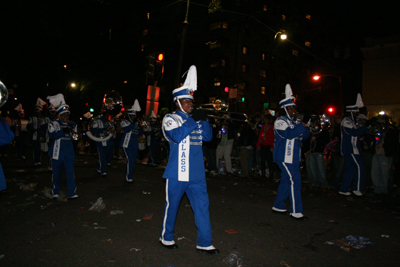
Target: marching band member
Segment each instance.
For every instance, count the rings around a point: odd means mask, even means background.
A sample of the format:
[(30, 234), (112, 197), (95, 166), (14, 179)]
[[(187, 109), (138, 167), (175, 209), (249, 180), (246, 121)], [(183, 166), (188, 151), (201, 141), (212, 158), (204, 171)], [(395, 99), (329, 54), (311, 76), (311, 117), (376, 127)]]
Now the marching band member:
[(28, 123), (27, 128), (32, 134), (33, 152), (34, 165), (37, 166), (37, 165), (41, 165), (41, 144), (40, 139), (44, 137), (44, 133), (41, 128), (41, 127), (44, 123), (44, 119), (41, 114), (43, 109), (43, 106), (47, 103), (38, 97), (35, 107), (35, 115), (30, 118)]
[(163, 246), (169, 249), (177, 249), (174, 239), (174, 232), (176, 217), (182, 197), (186, 193), (193, 210), (197, 229), (197, 244), (196, 248), (198, 252), (205, 252), (209, 254), (216, 254), (220, 252), (212, 244), (212, 240), (211, 227), (209, 213), (209, 203), (205, 175), (205, 171), (202, 148), (202, 141), (210, 141), (212, 138), (212, 129), (203, 110), (199, 109), (193, 112), (193, 93), (197, 88), (197, 75), (195, 66), (191, 66), (187, 74), (187, 77), (182, 87), (177, 88), (173, 90), (173, 97), (177, 107), (177, 111), (166, 115), (163, 120), (162, 125), (163, 134), (170, 144), (171, 149), (167, 166), (163, 176), (166, 180), (166, 199), (160, 241)]
[(12, 127), (15, 134), (15, 138), (17, 153), (17, 159), (20, 160), (22, 159), (25, 160), (25, 156), (26, 148), (28, 145), (28, 133), (27, 128), (28, 120), (24, 119), (25, 115), (25, 113), (22, 107), (22, 104), (17, 105), (14, 109), (17, 113), (18, 118), (13, 122), (13, 127)]
[(121, 126), (123, 131), (123, 135), (120, 146), (121, 145), (128, 160), (127, 163), (127, 169), (125, 179), (125, 181), (130, 183), (133, 182), (133, 175), (134, 167), (138, 152), (138, 135), (143, 134), (143, 130), (140, 126), (137, 118), (136, 113), (141, 111), (141, 109), (138, 100), (136, 99), (132, 108), (127, 110), (128, 115), (128, 119), (121, 120)]
[[(105, 94), (103, 101), (102, 116), (97, 118), (93, 122), (91, 132), (96, 135), (100, 135), (106, 133), (104, 132), (109, 132), (109, 134), (113, 135), (115, 128), (115, 124), (112, 122), (113, 116), (117, 115), (120, 112), (122, 104), (122, 100), (118, 93), (114, 91)], [(99, 158), (97, 168), (97, 172), (102, 175), (106, 177), (107, 165), (111, 165), (112, 156), (113, 148), (113, 138), (110, 138), (104, 141), (100, 141), (96, 142), (98, 150)]]
[[(3, 146), (8, 144), (12, 142), (14, 138), (14, 134), (11, 130), (7, 122), (1, 118), (0, 119), (0, 146)], [(2, 107), (6, 102), (8, 98), (8, 91), (5, 85), (1, 82), (0, 83), (0, 107)], [(1, 163), (0, 164), (0, 191), (7, 189), (7, 185), (3, 170)]]
[(69, 116), (70, 112), (69, 107), (65, 102), (63, 94), (58, 94), (54, 96), (48, 96), (49, 101), (56, 109), (59, 119), (49, 122), (48, 127), (49, 137), (52, 142), (50, 143), (49, 156), (52, 162), (52, 168), (53, 174), (52, 179), (53, 185), (52, 190), (53, 198), (58, 198), (60, 193), (61, 186), (62, 170), (64, 165), (66, 173), (66, 177), (68, 192), (67, 197), (70, 199), (75, 199), (79, 197), (76, 193), (76, 189), (74, 170), (74, 166), (75, 156), (74, 147), (71, 136), (71, 132), (77, 132), (77, 126), (73, 121), (69, 121)]
[(368, 131), (365, 126), (358, 127), (356, 124), (356, 118), (360, 108), (364, 106), (360, 93), (357, 96), (356, 105), (346, 106), (346, 115), (341, 124), (341, 152), (344, 157), (345, 166), (342, 183), (339, 190), (339, 194), (348, 196), (351, 195), (348, 188), (352, 187), (353, 193), (357, 196), (362, 196), (364, 176), (364, 169), (360, 154), (361, 149), (359, 137)]
[(304, 123), (297, 123), (296, 120), (298, 115), (295, 102), (291, 87), (287, 83), (285, 90), (286, 98), (280, 101), (279, 103), (282, 110), (281, 114), (276, 120), (274, 124), (274, 133), (275, 139), (273, 153), (273, 159), (277, 164), (281, 170), (281, 176), (276, 198), (272, 208), (273, 212), (281, 214), (286, 214), (287, 212), (285, 202), (289, 197), (290, 203), (290, 217), (299, 220), (308, 219), (303, 214), (303, 209), (301, 197), (301, 175), (300, 171), (301, 153), (301, 144), (302, 140), (307, 139), (310, 134), (307, 130)]

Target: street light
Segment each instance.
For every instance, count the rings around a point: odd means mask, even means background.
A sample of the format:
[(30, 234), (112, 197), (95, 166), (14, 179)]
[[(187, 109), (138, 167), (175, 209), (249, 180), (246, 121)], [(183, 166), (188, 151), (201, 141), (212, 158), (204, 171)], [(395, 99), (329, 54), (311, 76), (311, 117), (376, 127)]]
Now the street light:
[(274, 39), (275, 40), (276, 39), (278, 35), (280, 35), (280, 39), (282, 40), (286, 40), (287, 39), (287, 35), (283, 32), (279, 31), (275, 34)]
[(339, 102), (340, 112), (343, 112), (342, 99), (342, 81), (341, 76), (333, 75), (329, 74), (325, 74), (323, 75), (315, 75), (311, 78), (315, 81), (319, 81), (321, 77), (334, 77), (338, 79), (339, 81)]

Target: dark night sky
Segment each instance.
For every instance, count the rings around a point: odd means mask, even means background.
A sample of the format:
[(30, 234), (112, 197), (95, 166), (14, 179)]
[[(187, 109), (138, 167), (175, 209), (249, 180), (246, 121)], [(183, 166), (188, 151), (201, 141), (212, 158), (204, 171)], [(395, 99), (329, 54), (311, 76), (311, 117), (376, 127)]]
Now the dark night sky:
[[(138, 64), (140, 57), (135, 51), (140, 50), (137, 40), (141, 33), (140, 22), (145, 19), (146, 13), (154, 11), (176, 1), (150, 1), (116, 0), (112, 1), (80, 0), (36, 0), (13, 0), (0, 4), (2, 39), (0, 43), (0, 78), (10, 89), (14, 83), (18, 84), (17, 95), (26, 109), (35, 103), (38, 96), (44, 99), (47, 95), (65, 91), (65, 85), (72, 79), (78, 79), (83, 76), (95, 80), (96, 91), (93, 96), (80, 96), (97, 100), (108, 88), (119, 89), (119, 82), (128, 79), (140, 79), (142, 63)], [(304, 1), (304, 4), (313, 8), (320, 19), (324, 21), (326, 29), (337, 39), (358, 47), (362, 47), (364, 38), (369, 36), (380, 37), (399, 33), (400, 28), (398, 15), (392, 1), (367, 2), (355, 1)], [(63, 64), (68, 64), (68, 72), (62, 68)], [(210, 1), (197, 0), (192, 2), (206, 3)], [(112, 29), (110, 41), (108, 32)]]

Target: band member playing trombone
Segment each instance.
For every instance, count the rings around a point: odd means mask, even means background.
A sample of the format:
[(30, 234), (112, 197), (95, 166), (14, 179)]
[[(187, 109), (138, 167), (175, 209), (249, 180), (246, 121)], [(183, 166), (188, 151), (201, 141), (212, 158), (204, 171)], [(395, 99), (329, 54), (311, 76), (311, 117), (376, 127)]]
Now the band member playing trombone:
[(193, 93), (197, 88), (197, 75), (195, 66), (191, 66), (187, 74), (187, 77), (182, 87), (173, 90), (173, 97), (178, 111), (166, 115), (163, 120), (162, 125), (162, 130), (165, 137), (170, 143), (171, 149), (167, 166), (163, 176), (166, 180), (166, 197), (163, 222), (161, 232), (160, 241), (163, 246), (169, 249), (177, 249), (178, 247), (174, 240), (174, 231), (175, 223), (180, 203), (183, 196), (186, 193), (194, 213), (196, 228), (197, 226), (197, 244), (196, 248), (197, 252), (204, 252), (210, 254), (216, 254), (220, 252), (212, 244), (212, 240), (211, 227), (209, 213), (209, 202), (206, 183), (202, 147), (202, 141), (211, 141), (212, 135), (212, 129), (203, 110), (199, 109), (193, 111)]
[(52, 161), (52, 168), (53, 174), (52, 178), (53, 182), (52, 192), (53, 198), (58, 198), (60, 193), (61, 186), (62, 170), (64, 164), (66, 172), (66, 177), (68, 192), (67, 196), (69, 199), (73, 199), (77, 198), (74, 170), (74, 164), (75, 158), (74, 147), (71, 134), (76, 133), (77, 127), (73, 121), (69, 121), (69, 116), (70, 112), (69, 107), (65, 102), (63, 94), (58, 94), (54, 96), (48, 96), (49, 102), (56, 108), (56, 112), (60, 119), (49, 122), (48, 127), (49, 137), (52, 142), (49, 151), (49, 157)]

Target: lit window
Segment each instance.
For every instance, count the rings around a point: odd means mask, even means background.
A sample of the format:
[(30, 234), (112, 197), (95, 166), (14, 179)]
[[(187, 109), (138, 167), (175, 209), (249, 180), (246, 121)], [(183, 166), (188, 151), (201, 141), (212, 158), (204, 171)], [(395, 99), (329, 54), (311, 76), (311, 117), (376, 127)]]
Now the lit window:
[(260, 76), (262, 77), (266, 77), (266, 70), (264, 69), (260, 69)]
[(309, 41), (305, 41), (305, 46), (310, 47), (311, 47), (311, 43)]
[(145, 45), (146, 44), (142, 44), (141, 49), (141, 51), (144, 51)]
[(265, 53), (262, 53), (261, 56), (261, 60), (265, 61), (266, 60), (266, 56)]
[(298, 50), (292, 49), (292, 55), (297, 56), (298, 56)]
[(216, 86), (220, 86), (220, 82), (216, 82), (215, 81), (214, 86), (218, 87)]
[(213, 68), (217, 67), (218, 64), (215, 62), (209, 65), (211, 66), (209, 67)]
[(243, 47), (243, 51), (242, 49), (243, 54), (247, 54), (247, 47)]
[(228, 27), (228, 23), (226, 22), (225, 21), (222, 25), (223, 30), (224, 29), (227, 29)]
[(286, 16), (282, 14), (282, 20), (285, 21), (286, 20)]
[(266, 92), (266, 87), (265, 86), (261, 86), (261, 91), (260, 89), (261, 94), (265, 94)]
[(267, 11), (267, 5), (263, 5), (263, 11)]
[(311, 20), (311, 15), (310, 14), (306, 14), (306, 19)]
[(146, 36), (148, 34), (148, 30), (146, 29), (147, 30), (143, 30), (142, 35), (142, 36)]
[(247, 71), (247, 65), (246, 64), (242, 64), (242, 72), (246, 73)]
[(221, 66), (224, 67), (225, 67), (226, 61), (222, 59), (221, 62)]

